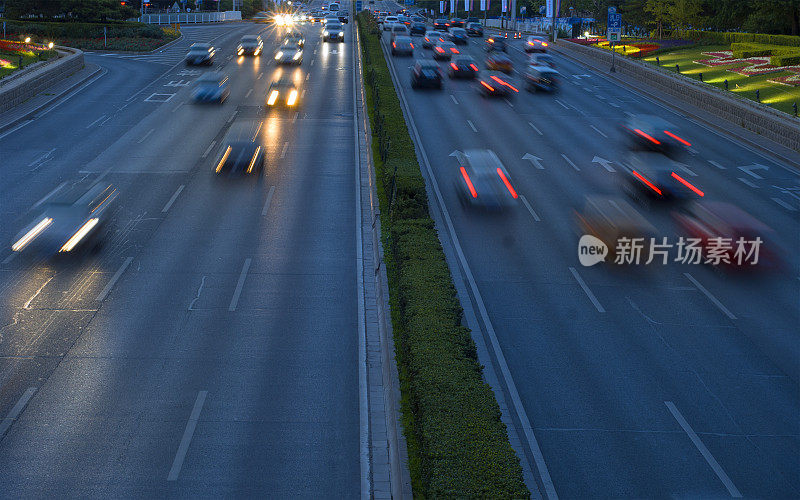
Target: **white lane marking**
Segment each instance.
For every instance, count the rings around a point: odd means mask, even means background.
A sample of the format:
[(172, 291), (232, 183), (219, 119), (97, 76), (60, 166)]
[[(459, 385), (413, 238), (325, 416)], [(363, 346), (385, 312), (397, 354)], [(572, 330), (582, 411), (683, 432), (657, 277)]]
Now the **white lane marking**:
[(119, 279), (133, 260), (133, 257), (127, 257), (122, 265), (112, 277), (111, 279), (96, 298), (96, 301), (100, 302), (104, 300), (110, 292), (115, 284)]
[(754, 170), (769, 170), (769, 167), (757, 163), (747, 166), (743, 166), (737, 167), (745, 173), (758, 180), (764, 179), (763, 177), (751, 171)]
[(103, 125), (114, 117), (113, 116), (112, 114), (111, 116), (109, 116), (101, 122), (100, 122), (98, 126), (102, 126)]
[(176, 191), (162, 209), (162, 213), (166, 213), (171, 207), (176, 200), (177, 198), (185, 187), (183, 184), (178, 187)]
[(596, 297), (586, 284), (582, 278), (574, 267), (568, 267), (573, 276), (593, 304), (600, 313), (605, 313), (605, 310)]
[(676, 420), (717, 476), (721, 481), (733, 498), (741, 498), (742, 495), (726, 473), (691, 427), (672, 401), (664, 401), (665, 404), (672, 415)]
[(528, 122), (529, 126), (535, 130), (539, 135), (543, 135), (543, 134), (532, 122)]
[(280, 158), (284, 158), (288, 147), (290, 142), (286, 141), (283, 146), (280, 156)]
[(275, 190), (275, 186), (271, 186), (269, 190), (261, 213), (262, 216), (266, 216)]
[(691, 176), (697, 176), (697, 174), (693, 171), (686, 165), (682, 163), (676, 162), (679, 168)]
[(199, 299), (203, 290), (207, 276), (204, 275), (201, 280), (201, 282), (196, 293), (196, 296), (189, 305), (188, 310), (194, 310), (194, 306), (195, 304)]
[(524, 195), (520, 195), (520, 198), (525, 206), (529, 212), (533, 217), (535, 221), (540, 222), (541, 220), (540, 218), (531, 206), (530, 204)]
[(32, 206), (31, 209), (35, 209), (36, 208), (47, 201), (48, 199), (65, 186), (68, 182), (64, 181), (46, 195)]
[(202, 156), (202, 158), (206, 158), (212, 149), (215, 145), (216, 144), (216, 140), (214, 140), (205, 151)]
[(245, 261), (242, 269), (232, 298), (228, 308), (229, 311), (235, 311), (246, 279), (249, 268), (251, 264), (251, 258), (247, 258)]
[(106, 116), (105, 114), (103, 115), (85, 127), (87, 129), (92, 127), (99, 122), (105, 118), (106, 118)]
[(305, 80), (307, 80), (305, 81), (309, 80), (310, 76), (310, 73), (307, 73), (306, 76)]
[(581, 171), (580, 170), (565, 154), (561, 154), (562, 158), (569, 164), (577, 171)]
[(264, 75), (264, 74), (262, 71), (257, 78), (257, 80), (260, 80)]
[(5, 258), (2, 262), (3, 264), (7, 264), (11, 262), (16, 256), (18, 252), (13, 252)]
[(154, 131), (156, 129), (152, 128), (151, 128), (143, 137), (136, 142), (139, 144), (140, 144), (144, 142)]
[(477, 130), (473, 123), (469, 120), (467, 120), (467, 123), (472, 130), (477, 133)]
[(315, 59), (311, 59), (313, 60), (311, 61), (310, 66), (313, 66), (315, 62)]
[(299, 112), (296, 112), (293, 117), (292, 122), (293, 123), (295, 123), (297, 120), (299, 116)]
[(774, 198), (771, 198), (774, 202), (786, 209), (793, 212), (797, 210), (795, 208), (784, 201), (778, 198), (772, 197)]
[(504, 98), (504, 100), (509, 106), (513, 108), (514, 106), (514, 104), (510, 102), (507, 98)]
[(569, 109), (569, 107), (559, 99), (557, 98), (554, 100), (565, 109)]
[(754, 184), (745, 178), (741, 177), (739, 177), (738, 180), (750, 187), (753, 188), (758, 188), (758, 186)]
[(613, 102), (609, 102), (609, 105), (616, 108), (620, 108), (621, 106)]
[(723, 166), (719, 163), (713, 160), (708, 160), (710, 164), (711, 164), (717, 168), (723, 170), (727, 168)]
[(234, 112), (229, 118), (227, 121), (229, 123), (233, 121), (236, 115), (236, 112)]
[(306, 93), (306, 89), (303, 89), (301, 93), (301, 100), (304, 100)]
[(56, 150), (56, 148), (54, 148), (44, 153), (36, 159), (32, 161), (32, 162), (28, 164), (28, 167), (32, 167), (35, 165), (43, 163), (48, 160), (49, 160), (51, 156)]
[(692, 282), (697, 288), (700, 291), (718, 308), (730, 319), (733, 320), (737, 319), (735, 315), (728, 310), (717, 298), (702, 285), (689, 273), (684, 273), (684, 276)]
[(249, 98), (253, 91), (253, 88), (252, 88), (250, 89), (249, 89), (245, 96), (245, 98)]
[(605, 138), (609, 138), (608, 137), (605, 133), (595, 126), (594, 125), (590, 125), (592, 129), (593, 129), (599, 134)]
[(29, 387), (17, 402), (0, 424), (0, 438), (2, 438), (14, 422), (33, 396), (37, 389), (36, 387)]
[(459, 103), (456, 98), (453, 94), (450, 94), (450, 97), (454, 104), (458, 105)]
[(199, 391), (196, 400), (185, 429), (180, 443), (167, 478), (168, 481), (175, 481), (177, 480), (189, 446), (197, 425), (208, 391)]
[(29, 124), (33, 122), (34, 120), (30, 119), (32, 120), (27, 120), (18, 125), (10, 130), (2, 134), (0, 134), (0, 139), (1, 139), (7, 136)]

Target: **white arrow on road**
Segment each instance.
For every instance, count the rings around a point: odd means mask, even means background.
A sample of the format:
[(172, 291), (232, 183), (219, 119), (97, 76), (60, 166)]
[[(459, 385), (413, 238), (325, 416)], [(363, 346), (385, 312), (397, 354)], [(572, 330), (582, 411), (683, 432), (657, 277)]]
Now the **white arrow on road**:
[(544, 168), (541, 163), (540, 163), (542, 159), (529, 153), (527, 153), (521, 158), (524, 160), (528, 160), (532, 162), (534, 166), (538, 169), (544, 169)]
[(742, 171), (756, 179), (764, 179), (761, 176), (751, 171), (754, 170), (768, 170), (770, 167), (760, 164), (756, 163), (751, 165), (738, 167)]
[(608, 172), (615, 172), (615, 169), (610, 165), (612, 162), (603, 158), (596, 156), (595, 155), (591, 163), (598, 163), (602, 165)]
[(459, 163), (463, 163), (464, 155), (465, 157), (464, 153), (459, 150), (455, 150), (448, 155), (454, 157), (455, 157)]

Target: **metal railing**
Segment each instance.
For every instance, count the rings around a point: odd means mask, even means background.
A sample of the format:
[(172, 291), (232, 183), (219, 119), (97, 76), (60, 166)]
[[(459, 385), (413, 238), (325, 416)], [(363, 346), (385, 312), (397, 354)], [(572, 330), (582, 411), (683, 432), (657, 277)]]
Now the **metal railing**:
[(241, 11), (225, 11), (223, 12), (208, 12), (186, 13), (173, 13), (145, 14), (135, 20), (139, 22), (150, 24), (194, 24), (209, 23), (241, 20)]

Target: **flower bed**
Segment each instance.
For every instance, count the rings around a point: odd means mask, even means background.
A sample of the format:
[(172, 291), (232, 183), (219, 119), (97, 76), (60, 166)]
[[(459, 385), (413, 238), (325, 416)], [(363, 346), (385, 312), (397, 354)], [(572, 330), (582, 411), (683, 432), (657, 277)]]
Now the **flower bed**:
[(735, 58), (732, 51), (720, 51), (718, 52), (705, 52), (702, 54), (710, 57), (707, 59), (702, 59), (694, 61), (695, 63), (710, 67), (721, 66), (730, 66), (725, 70), (746, 76), (760, 75), (800, 68), (800, 66), (775, 66), (770, 64), (771, 56), (766, 56), (742, 58)]

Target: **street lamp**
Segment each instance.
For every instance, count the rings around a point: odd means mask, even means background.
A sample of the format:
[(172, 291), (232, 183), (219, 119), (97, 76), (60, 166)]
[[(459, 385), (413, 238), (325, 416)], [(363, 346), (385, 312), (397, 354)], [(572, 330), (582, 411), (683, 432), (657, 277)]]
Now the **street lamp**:
[(31, 39), (30, 37), (26, 37), (24, 41), (26, 42), (24, 43), (30, 43)]
[(48, 48), (51, 49), (53, 49), (54, 45), (53, 41), (48, 43)]

